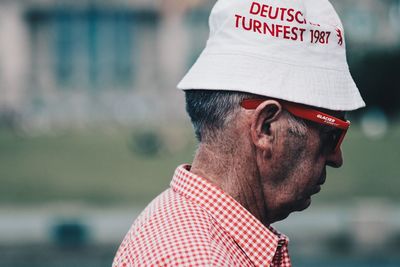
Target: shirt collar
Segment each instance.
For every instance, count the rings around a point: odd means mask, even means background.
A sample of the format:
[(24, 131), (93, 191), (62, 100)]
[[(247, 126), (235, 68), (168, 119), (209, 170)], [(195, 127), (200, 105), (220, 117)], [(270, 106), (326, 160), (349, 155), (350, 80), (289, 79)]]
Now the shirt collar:
[(171, 184), (171, 188), (188, 199), (195, 202), (207, 211), (226, 231), (236, 242), (255, 265), (260, 266), (270, 265), (279, 246), (287, 246), (288, 242), (288, 238), (271, 227), (266, 227), (250, 213), (239, 203), (230, 196), (216, 186), (212, 184), (205, 179), (190, 172), (190, 165), (181, 165), (176, 170)]

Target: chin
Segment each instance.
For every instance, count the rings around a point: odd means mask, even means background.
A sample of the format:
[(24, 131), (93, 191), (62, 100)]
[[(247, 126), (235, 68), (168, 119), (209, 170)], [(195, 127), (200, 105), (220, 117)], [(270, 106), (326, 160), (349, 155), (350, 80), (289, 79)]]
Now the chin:
[(311, 199), (309, 196), (308, 198), (300, 200), (297, 201), (297, 202), (285, 205), (285, 208), (281, 208), (279, 213), (277, 213), (275, 218), (273, 221), (273, 222), (280, 221), (285, 219), (293, 212), (299, 212), (304, 210), (308, 208), (311, 204)]
[(293, 212), (299, 212), (304, 210), (308, 208), (311, 204), (311, 198), (307, 198), (290, 205), (290, 206), (284, 209), (283, 208), (277, 217), (276, 217), (274, 221), (280, 221), (285, 219)]
[(310, 197), (306, 199), (304, 205), (304, 209), (308, 208), (311, 204), (311, 197)]
[(308, 208), (311, 204), (311, 199), (310, 197), (305, 199), (304, 199), (300, 201), (294, 206), (294, 210), (292, 211), (302, 211)]

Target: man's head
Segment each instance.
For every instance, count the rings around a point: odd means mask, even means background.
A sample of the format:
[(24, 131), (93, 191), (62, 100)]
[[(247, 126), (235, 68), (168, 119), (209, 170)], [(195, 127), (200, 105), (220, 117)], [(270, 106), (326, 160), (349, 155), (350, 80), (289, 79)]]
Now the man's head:
[[(337, 129), (296, 117), (283, 107), (282, 101), (264, 97), (255, 108), (248, 106), (243, 108), (243, 102), (249, 100), (258, 100), (261, 96), (238, 92), (231, 92), (191, 90), (185, 92), (187, 109), (195, 129), (196, 135), (200, 142), (200, 146), (204, 145), (209, 148), (209, 152), (214, 153), (221, 162), (221, 168), (225, 167), (225, 161), (237, 162), (241, 162), (242, 166), (230, 166), (230, 170), (234, 170), (238, 173), (243, 174), (239, 181), (234, 181), (234, 175), (230, 175), (233, 184), (250, 192), (240, 192), (236, 194), (253, 195), (259, 195), (254, 197), (259, 203), (248, 203), (248, 205), (263, 206), (264, 220), (271, 222), (279, 220), (288, 216), (290, 212), (302, 210), (309, 206), (311, 195), (318, 192), (326, 177), (326, 166), (338, 167), (342, 166), (342, 158), (340, 149), (334, 151), (331, 135)], [(331, 112), (336, 116), (341, 117), (345, 114), (340, 112)]]
[(326, 176), (326, 166), (340, 167), (342, 163), (340, 144), (349, 125), (344, 119), (345, 112), (357, 109), (365, 105), (348, 69), (342, 23), (328, 0), (255, 0), (251, 1), (231, 0), (219, 0), (213, 8), (210, 18), (210, 36), (206, 47), (192, 68), (179, 84), (178, 88), (185, 90), (188, 112), (192, 120), (200, 145), (193, 166), (194, 171), (204, 175), (220, 185), (261, 220), (268, 223), (285, 218), (290, 212), (305, 209), (310, 203), (310, 196), (318, 192)]

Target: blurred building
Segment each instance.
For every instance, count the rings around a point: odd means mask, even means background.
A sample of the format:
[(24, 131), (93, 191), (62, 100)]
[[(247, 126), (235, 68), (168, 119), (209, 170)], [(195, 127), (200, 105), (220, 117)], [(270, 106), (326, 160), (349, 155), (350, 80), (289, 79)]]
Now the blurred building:
[[(84, 126), (88, 123), (110, 121), (115, 121), (125, 124), (148, 120), (169, 120), (182, 117), (183, 111), (182, 106), (175, 104), (182, 100), (182, 95), (174, 88), (186, 69), (191, 65), (203, 47), (208, 34), (207, 21), (209, 10), (214, 1), (210, 0), (127, 0), (101, 1), (91, 0), (71, 1), (49, 0), (6, 0), (0, 2), (0, 114), (0, 121), (17, 119), (25, 126), (44, 128), (66, 125)], [(337, 0), (333, 1), (341, 15), (350, 38), (349, 43), (365, 48), (374, 47), (390, 48), (398, 46), (400, 39), (400, 0), (377, 1), (373, 0)]]
[(67, 1), (45, 0), (19, 1), (0, 1), (0, 111), (4, 114), (18, 114), (24, 124), (36, 127), (50, 127), (66, 124), (84, 125), (89, 122), (99, 122), (113, 120), (128, 123), (155, 118), (160, 119), (177, 117), (176, 98), (181, 96), (177, 90), (173, 90), (179, 79), (203, 46), (208, 33), (206, 19), (207, 13), (197, 1), (180, 0), (151, 1), (147, 0), (123, 1)]

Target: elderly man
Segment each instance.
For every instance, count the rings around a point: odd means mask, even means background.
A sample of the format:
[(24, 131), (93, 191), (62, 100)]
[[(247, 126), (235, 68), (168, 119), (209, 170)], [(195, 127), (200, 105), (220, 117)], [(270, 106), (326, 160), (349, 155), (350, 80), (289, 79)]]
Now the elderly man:
[(210, 37), (205, 49), (197, 61), (178, 86), (185, 91), (187, 111), (192, 121), (199, 144), (197, 152), (191, 166), (183, 165), (177, 168), (169, 189), (156, 198), (136, 220), (120, 247), (114, 261), (114, 266), (291, 266), (287, 238), (270, 226), (274, 222), (284, 219), (292, 212), (306, 209), (311, 204), (311, 196), (319, 192), (326, 178), (326, 166), (338, 168), (343, 162), (340, 146), (350, 124), (345, 118), (345, 112), (362, 107), (364, 103), (350, 75), (346, 60), (342, 24), (328, 0), (259, 0), (255, 1), (235, 0), (219, 0), (213, 8), (210, 18)]

